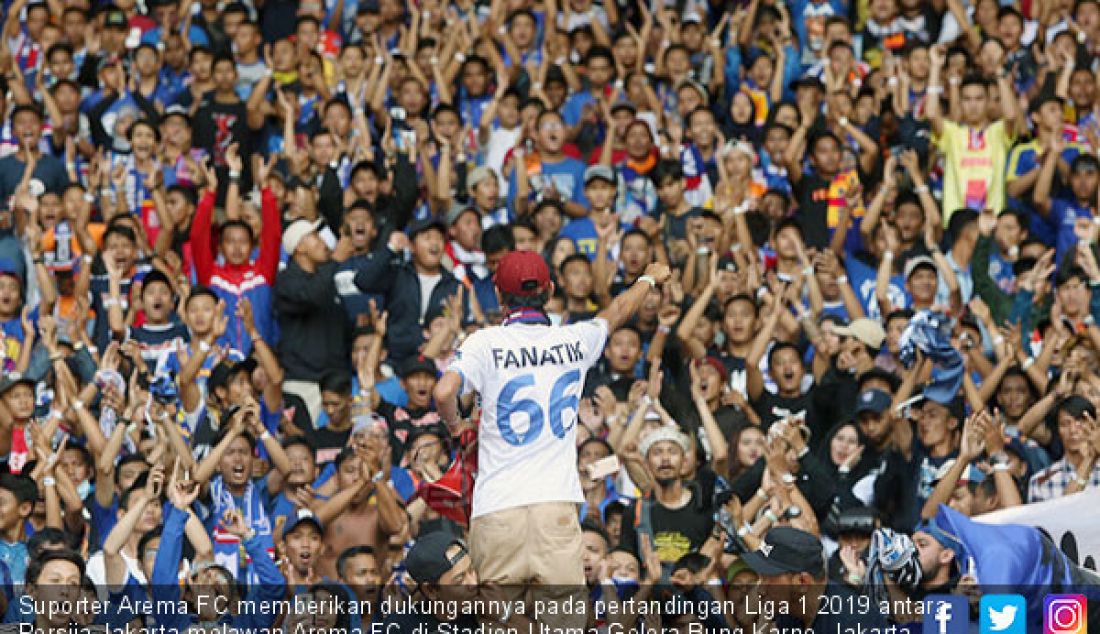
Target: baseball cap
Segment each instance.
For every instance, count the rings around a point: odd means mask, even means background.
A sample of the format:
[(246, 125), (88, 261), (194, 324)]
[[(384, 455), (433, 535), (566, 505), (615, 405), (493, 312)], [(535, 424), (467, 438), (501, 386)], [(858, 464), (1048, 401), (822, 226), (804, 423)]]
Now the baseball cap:
[(651, 448), (659, 442), (669, 441), (678, 444), (686, 454), (690, 448), (690, 443), (688, 437), (677, 427), (668, 425), (657, 428), (644, 437), (639, 444), (639, 451), (642, 456), (646, 456)]
[(9, 258), (0, 258), (0, 276), (10, 276), (18, 280), (22, 285), (23, 281), (23, 276), (15, 261)]
[(472, 204), (460, 204), (456, 203), (449, 208), (445, 219), (446, 225), (449, 227), (453, 226), (466, 212), (471, 212), (475, 214), (480, 218), (480, 214)]
[(445, 237), (447, 228), (444, 223), (434, 218), (423, 218), (425, 219), (416, 220), (412, 222), (407, 226), (406, 231), (407, 236), (411, 240), (417, 236), (418, 234), (430, 229), (438, 229)]
[(931, 257), (924, 255), (920, 255), (910, 258), (906, 263), (904, 269), (904, 277), (907, 281), (911, 275), (920, 267), (931, 268), (935, 273), (937, 270), (935, 262)]
[(762, 576), (773, 576), (781, 574), (806, 572), (816, 575), (822, 574), (825, 568), (822, 545), (819, 539), (810, 533), (791, 527), (781, 526), (773, 528), (767, 532), (757, 550), (741, 554), (741, 558), (753, 571)]
[(916, 526), (914, 533), (921, 532), (928, 534), (932, 537), (944, 547), (955, 552), (956, 556), (956, 563), (964, 560), (967, 551), (965, 546), (960, 539), (940, 528), (934, 518), (922, 522)]
[(467, 188), (471, 190), (484, 181), (490, 178), (494, 178), (497, 176), (490, 166), (481, 165), (472, 170), (467, 177), (466, 182)]
[(292, 533), (298, 527), (303, 524), (312, 524), (322, 535), (324, 531), (323, 525), (319, 518), (308, 508), (299, 508), (296, 512), (288, 515), (286, 523), (282, 532), (284, 538)]
[(868, 318), (858, 318), (853, 320), (846, 326), (834, 328), (834, 333), (839, 336), (855, 338), (866, 345), (876, 349), (880, 349), (885, 338), (885, 333), (882, 327), (878, 322)]
[(534, 295), (548, 288), (550, 283), (550, 277), (549, 270), (544, 260), (538, 253), (527, 251), (514, 251), (507, 254), (500, 262), (494, 277), (494, 281), (498, 289), (503, 292), (521, 296)]
[(304, 239), (310, 234), (315, 232), (321, 225), (324, 220), (320, 219), (314, 221), (310, 221), (303, 219), (295, 219), (286, 229), (282, 238), (282, 245), (284, 250), (289, 256), (293, 256), (297, 248)]
[(715, 369), (720, 375), (724, 384), (729, 379), (729, 371), (723, 362), (718, 357), (711, 355), (709, 355), (700, 361), (701, 364), (709, 365)]
[(128, 28), (129, 22), (124, 11), (116, 6), (112, 5), (105, 10), (104, 24), (104, 28)]
[(161, 119), (162, 122), (166, 120), (170, 117), (177, 116), (181, 118), (190, 126), (191, 118), (186, 108), (178, 104), (174, 104), (167, 107)]
[(227, 386), (231, 379), (240, 372), (246, 372), (250, 374), (257, 366), (257, 362), (252, 356), (235, 363), (229, 360), (224, 360), (220, 362), (213, 368), (207, 381), (207, 387), (209, 391), (213, 391), (216, 387), (223, 387)]
[(0, 396), (1, 396), (17, 385), (24, 384), (29, 386), (33, 389), (35, 385), (35, 381), (25, 376), (18, 372), (9, 372), (0, 377)]
[(405, 360), (400, 366), (399, 373), (399, 377), (403, 379), (420, 372), (431, 374), (433, 377), (438, 375), (438, 369), (432, 360), (422, 355), (416, 355)]
[(859, 396), (855, 411), (856, 416), (864, 412), (882, 413), (890, 407), (892, 400), (889, 394), (879, 389), (872, 389), (862, 392)]
[[(440, 530), (419, 537), (406, 555), (405, 568), (417, 583), (432, 583), (436, 582), (456, 565), (468, 552), (466, 545), (463, 541), (449, 532)], [(452, 557), (448, 557), (447, 552), (454, 545), (460, 546), (461, 550)]]
[(593, 165), (586, 168), (584, 175), (584, 184), (587, 185), (593, 180), (600, 179), (615, 185), (616, 181), (613, 171), (610, 167), (603, 165)]

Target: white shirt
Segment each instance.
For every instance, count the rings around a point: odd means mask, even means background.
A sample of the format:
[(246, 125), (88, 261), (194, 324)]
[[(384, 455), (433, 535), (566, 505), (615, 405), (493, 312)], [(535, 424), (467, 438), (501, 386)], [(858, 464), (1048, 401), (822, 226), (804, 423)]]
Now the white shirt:
[(432, 293), (442, 277), (442, 274), (430, 275), (426, 275), (417, 273), (419, 279), (420, 295), (420, 307), (419, 314), (421, 321), (426, 314), (431, 300)]
[(474, 390), (481, 395), (481, 419), (478, 437), (478, 472), (473, 494), (472, 517), (526, 505), (549, 502), (584, 502), (576, 465), (576, 429), (578, 404), (587, 370), (599, 360), (608, 335), (608, 323), (601, 318), (561, 327), (517, 323), (485, 329), (472, 334), (460, 348), (449, 370), (457, 371), (463, 378), (463, 394)]

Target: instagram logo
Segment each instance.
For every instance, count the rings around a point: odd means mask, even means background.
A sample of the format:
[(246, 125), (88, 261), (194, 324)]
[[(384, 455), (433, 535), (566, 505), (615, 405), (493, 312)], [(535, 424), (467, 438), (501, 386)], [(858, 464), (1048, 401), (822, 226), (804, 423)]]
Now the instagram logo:
[(1044, 634), (1087, 634), (1087, 601), (1083, 595), (1047, 595), (1044, 599)]

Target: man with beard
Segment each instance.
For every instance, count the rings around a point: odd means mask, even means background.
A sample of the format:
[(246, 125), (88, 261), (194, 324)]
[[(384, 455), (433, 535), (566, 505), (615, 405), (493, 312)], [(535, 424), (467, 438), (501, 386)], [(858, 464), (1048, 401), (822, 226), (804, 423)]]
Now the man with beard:
[(713, 512), (711, 501), (704, 499), (697, 487), (681, 478), (681, 466), (690, 447), (690, 439), (677, 429), (667, 426), (656, 429), (642, 439), (639, 449), (654, 477), (655, 485), (652, 494), (633, 503), (625, 510), (620, 545), (634, 553), (643, 561), (647, 549), (655, 549), (667, 577), (673, 564), (684, 555), (704, 549), (713, 528)]

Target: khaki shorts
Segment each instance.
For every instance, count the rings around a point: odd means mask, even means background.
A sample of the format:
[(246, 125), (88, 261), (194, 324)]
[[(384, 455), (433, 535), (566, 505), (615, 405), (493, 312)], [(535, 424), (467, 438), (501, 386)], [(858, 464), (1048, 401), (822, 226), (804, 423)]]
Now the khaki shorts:
[(535, 602), (558, 601), (557, 615), (542, 614), (537, 620), (565, 632), (586, 626), (587, 616), (583, 611), (578, 614), (564, 614), (567, 602), (587, 601), (582, 559), (583, 548), (576, 504), (569, 502), (551, 502), (512, 508), (477, 517), (472, 521), (469, 536), (472, 561), (480, 582), (499, 584), (509, 600), (527, 600), (527, 617), (534, 617)]

